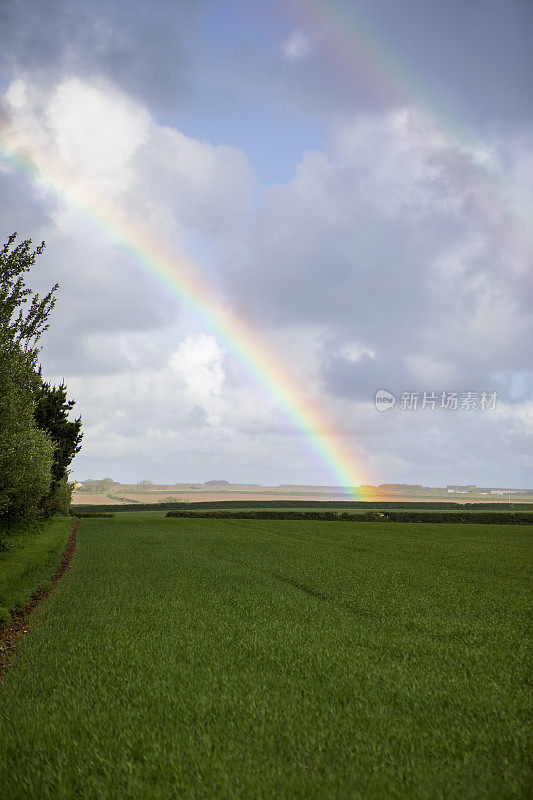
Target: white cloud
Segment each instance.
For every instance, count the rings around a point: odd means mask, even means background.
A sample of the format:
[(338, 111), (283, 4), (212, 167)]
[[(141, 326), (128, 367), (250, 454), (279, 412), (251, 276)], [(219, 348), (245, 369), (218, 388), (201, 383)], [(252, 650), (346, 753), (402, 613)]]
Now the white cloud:
[(299, 30), (295, 30), (282, 42), (281, 49), (284, 56), (289, 62), (299, 62), (309, 57), (313, 51), (314, 47), (311, 38)]
[(205, 234), (226, 236), (243, 223), (243, 217), (247, 211), (253, 184), (252, 172), (244, 155), (238, 148), (227, 146), (214, 146), (209, 143), (188, 137), (176, 129), (152, 124), (148, 139), (138, 151), (135, 158), (136, 173), (135, 192), (145, 199), (145, 206), (153, 208), (155, 197), (158, 205), (168, 211), (185, 226)]
[(355, 363), (361, 360), (362, 357), (366, 356), (369, 358), (374, 359), (376, 355), (374, 351), (372, 351), (353, 342), (347, 342), (342, 344), (339, 350), (339, 355), (343, 358), (350, 362)]
[(178, 130), (157, 124), (145, 107), (102, 80), (93, 82), (67, 78), (46, 91), (35, 87), (26, 80), (17, 79), (8, 88), (3, 99), (7, 118), (6, 133), (10, 143), (37, 155), (47, 172), (51, 165), (57, 165), (69, 184), (80, 187), (87, 181), (98, 195), (122, 204), (123, 211), (149, 207), (172, 212), (178, 224), (186, 214), (188, 222), (206, 216), (206, 227), (212, 223), (211, 216), (216, 217), (217, 224), (228, 219), (229, 209), (242, 214), (243, 206), (248, 202), (252, 187), (251, 170), (242, 152), (234, 147), (213, 145), (186, 136)]
[(196, 337), (187, 337), (185, 341), (181, 343), (169, 361), (169, 368), (184, 379), (186, 396), (193, 405), (203, 409), (206, 413), (206, 417), (211, 424), (220, 423), (222, 410), (221, 395), (224, 378), (223, 358), (224, 353), (214, 336), (201, 335)]
[[(244, 155), (237, 148), (217, 146), (188, 137), (177, 130), (158, 125), (146, 108), (106, 82), (68, 78), (47, 89), (31, 84), (26, 78), (13, 81), (2, 99), (5, 112), (5, 134), (10, 146), (31, 152), (42, 165), (44, 177), (61, 175), (57, 192), (41, 187), (33, 189), (32, 198), (42, 202), (42, 233), (34, 228), (24, 234), (44, 238), (48, 246), (36, 281), (44, 286), (59, 279), (62, 295), (75, 300), (77, 322), (72, 333), (77, 338), (95, 323), (105, 328), (140, 330), (165, 324), (170, 313), (176, 318), (176, 299), (168, 300), (158, 282), (108, 234), (107, 220), (98, 218), (110, 204), (128, 223), (131, 232), (138, 226), (179, 257), (190, 241), (196, 243), (199, 236), (224, 236), (243, 223), (252, 187), (251, 171)], [(95, 214), (82, 212), (67, 196), (69, 190), (84, 192), (89, 189)], [(7, 235), (13, 227), (20, 230), (20, 210), (7, 205), (3, 217)], [(5, 162), (5, 179), (16, 181), (16, 171)]]
[(61, 164), (78, 179), (85, 177), (96, 183), (100, 191), (115, 195), (128, 190), (132, 182), (132, 159), (136, 151), (146, 139), (152, 123), (148, 112), (139, 104), (134, 102), (112, 87), (105, 85), (90, 85), (78, 79), (69, 79), (58, 85), (50, 98), (47, 108), (47, 117), (52, 136), (55, 153)]
[[(269, 191), (246, 244), (246, 259), (226, 265), (236, 292), (256, 306), (261, 316), (274, 324), (326, 326), (331, 333), (378, 354), (385, 349), (399, 358), (416, 353), (443, 361), (455, 360), (467, 371), (485, 348), (494, 369), (503, 366), (518, 354), (532, 320), (525, 300), (523, 274), (508, 267), (509, 242), (504, 232), (492, 224), (498, 202), (503, 216), (504, 200), (498, 198), (467, 151), (455, 154), (444, 136), (411, 111), (387, 115), (360, 117), (340, 127), (328, 151), (307, 153), (290, 184)], [(477, 200), (493, 191), (490, 208)], [(528, 253), (520, 254), (525, 271)], [(509, 146), (507, 159), (517, 157)]]

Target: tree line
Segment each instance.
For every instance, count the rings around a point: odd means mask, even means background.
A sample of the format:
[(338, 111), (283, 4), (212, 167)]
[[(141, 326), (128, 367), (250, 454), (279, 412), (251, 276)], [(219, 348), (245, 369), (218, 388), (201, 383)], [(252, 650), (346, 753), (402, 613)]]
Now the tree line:
[(70, 420), (69, 416), (75, 402), (67, 398), (67, 388), (63, 380), (57, 387), (44, 379), (39, 361), (39, 341), (49, 326), (49, 318), (56, 301), (57, 283), (43, 298), (26, 285), (27, 274), (35, 265), (45, 246), (44, 242), (33, 251), (31, 239), (16, 243), (17, 233), (10, 235), (0, 253), (0, 520), (32, 520), (57, 513), (68, 513), (72, 489), (68, 481), (69, 465), (81, 446), (81, 418)]

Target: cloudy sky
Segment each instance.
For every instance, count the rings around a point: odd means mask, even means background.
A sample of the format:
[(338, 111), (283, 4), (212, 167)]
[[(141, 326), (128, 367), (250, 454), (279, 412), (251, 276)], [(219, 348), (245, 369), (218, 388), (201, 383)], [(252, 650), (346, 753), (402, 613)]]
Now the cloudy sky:
[[(3, 240), (12, 232), (48, 245), (32, 280), (38, 290), (60, 282), (58, 301), (41, 356), (45, 373), (56, 381), (64, 377), (84, 422), (84, 447), (74, 464), (74, 476), (173, 482), (225, 479), (236, 482), (335, 484), (339, 479), (314, 452), (273, 391), (269, 391), (236, 355), (233, 344), (137, 259), (107, 225), (76, 204), (65, 188), (86, 192), (162, 244), (181, 264), (185, 257), (209, 287), (210, 296), (246, 322), (279, 366), (333, 425), (356, 463), (359, 482), (532, 486), (533, 362), (532, 286), (533, 110), (531, 99), (533, 4), (528, 0), (165, 0), (147, 3), (118, 0), (0, 0), (0, 227)], [(23, 149), (43, 165), (43, 176), (30, 175), (9, 154)], [(397, 405), (383, 413), (376, 409), (375, 394), (380, 388), (395, 394)], [(439, 407), (456, 391), (458, 409)], [(51, 164), (63, 188), (50, 186)]]

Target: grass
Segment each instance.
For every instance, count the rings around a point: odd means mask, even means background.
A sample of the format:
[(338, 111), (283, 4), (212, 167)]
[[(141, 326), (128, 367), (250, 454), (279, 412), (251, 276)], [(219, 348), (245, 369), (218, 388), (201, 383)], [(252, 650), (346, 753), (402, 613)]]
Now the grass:
[(41, 586), (47, 583), (59, 566), (73, 520), (67, 517), (56, 516), (36, 526), (29, 528), (22, 525), (13, 527), (3, 540), (8, 548), (0, 553), (0, 607), (12, 610), (23, 607), (32, 594)]
[(0, 790), (3, 800), (82, 798), (237, 798), (393, 800), (526, 798), (528, 794), (526, 744), (529, 704), (527, 649), (531, 551), (530, 526), (365, 524), (248, 520), (169, 519), (127, 512), (114, 518), (81, 521), (76, 558), (57, 590), (37, 613), (39, 623), (24, 641), (22, 653), (0, 689)]

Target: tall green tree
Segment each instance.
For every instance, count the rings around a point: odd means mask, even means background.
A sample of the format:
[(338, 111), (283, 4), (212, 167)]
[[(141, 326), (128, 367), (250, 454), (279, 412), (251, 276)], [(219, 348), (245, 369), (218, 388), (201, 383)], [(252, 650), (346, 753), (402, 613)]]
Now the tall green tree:
[[(37, 257), (44, 251), (44, 242), (33, 251), (29, 239), (15, 245), (17, 234), (12, 234), (0, 251), (0, 518), (31, 518), (37, 516), (42, 498), (49, 495), (56, 475), (66, 477), (65, 460), (69, 458), (69, 445), (60, 448), (61, 438), (54, 440), (47, 425), (39, 426), (36, 415), (40, 400), (46, 392), (38, 366), (38, 342), (49, 325), (49, 317), (55, 303), (57, 284), (43, 297), (29, 289), (25, 282), (26, 275), (35, 265)], [(70, 407), (61, 385), (57, 390), (49, 388), (59, 414), (58, 428), (62, 426), (62, 412), (68, 413)], [(74, 438), (79, 437), (79, 425), (73, 421), (76, 432)], [(66, 440), (74, 429), (66, 428)], [(74, 447), (80, 446), (78, 438)]]
[(25, 240), (14, 246), (18, 233), (10, 235), (0, 254), (0, 342), (11, 342), (20, 346), (35, 370), (38, 351), (37, 342), (49, 326), (48, 318), (56, 302), (55, 294), (59, 284), (54, 285), (48, 294), (42, 298), (25, 285), (25, 274), (35, 265), (37, 256), (42, 254), (45, 248), (44, 241), (33, 252), (31, 248), (32, 240)]
[(35, 419), (39, 428), (48, 433), (54, 445), (54, 454), (51, 472), (51, 479), (50, 490), (43, 499), (42, 506), (47, 512), (63, 511), (68, 491), (66, 487), (68, 482), (68, 468), (74, 457), (80, 451), (82, 438), (81, 427), (81, 416), (71, 422), (69, 415), (76, 402), (67, 398), (67, 388), (63, 380), (58, 386), (53, 386), (49, 383), (43, 381), (38, 389), (35, 407)]
[(53, 460), (54, 446), (48, 433), (39, 429), (34, 418), (34, 398), (39, 386), (38, 376), (32, 368), (25, 352), (16, 344), (0, 335), (0, 517), (7, 518), (33, 519), (38, 515), (41, 497), (49, 492)]

